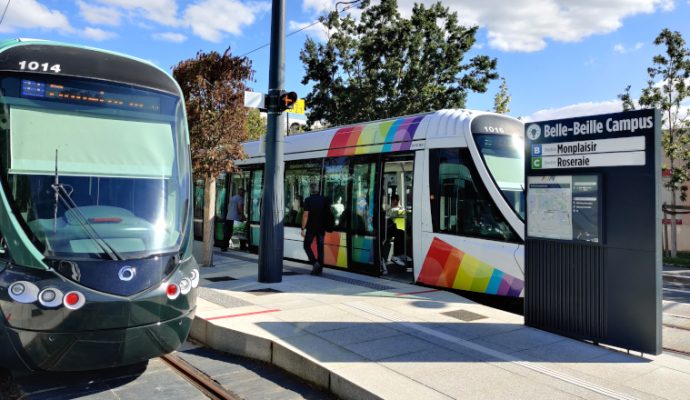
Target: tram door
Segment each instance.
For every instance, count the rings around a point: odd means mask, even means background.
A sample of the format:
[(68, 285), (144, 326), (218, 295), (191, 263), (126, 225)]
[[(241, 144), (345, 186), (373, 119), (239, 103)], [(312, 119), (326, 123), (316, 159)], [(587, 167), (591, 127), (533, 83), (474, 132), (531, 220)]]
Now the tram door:
[(380, 199), (381, 211), (379, 215), (379, 246), (380, 262), (382, 273), (396, 279), (408, 281), (413, 281), (412, 246), (413, 179), (413, 170), (414, 162), (410, 155), (399, 157), (391, 156), (384, 159), (382, 165)]

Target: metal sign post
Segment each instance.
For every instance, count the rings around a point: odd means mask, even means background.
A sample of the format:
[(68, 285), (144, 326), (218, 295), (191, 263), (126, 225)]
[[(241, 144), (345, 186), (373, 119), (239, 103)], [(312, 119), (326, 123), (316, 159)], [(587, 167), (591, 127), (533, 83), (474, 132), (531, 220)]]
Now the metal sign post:
[(527, 201), (525, 260), (525, 321), (527, 325), (568, 336), (652, 354), (661, 353), (661, 207), (660, 118), (657, 110), (641, 110), (629, 112), (531, 123), (526, 125), (525, 157)]

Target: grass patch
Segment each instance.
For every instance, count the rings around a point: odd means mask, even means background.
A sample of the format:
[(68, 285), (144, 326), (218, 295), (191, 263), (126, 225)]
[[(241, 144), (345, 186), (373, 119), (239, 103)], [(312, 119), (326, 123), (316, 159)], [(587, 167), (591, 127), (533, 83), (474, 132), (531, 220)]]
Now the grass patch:
[(690, 267), (690, 252), (678, 252), (676, 257), (669, 257), (663, 256), (663, 264), (670, 264), (688, 267)]

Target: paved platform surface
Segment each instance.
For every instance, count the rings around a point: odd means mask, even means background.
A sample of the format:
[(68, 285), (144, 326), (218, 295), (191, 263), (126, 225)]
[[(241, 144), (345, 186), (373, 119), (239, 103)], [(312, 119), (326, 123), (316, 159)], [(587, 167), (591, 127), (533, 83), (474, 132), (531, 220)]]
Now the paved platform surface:
[(670, 353), (642, 358), (611, 349), (576, 341), (524, 326), (522, 317), (477, 304), (452, 293), (329, 269), (320, 277), (311, 276), (306, 265), (286, 261), (283, 282), (275, 284), (257, 283), (257, 256), (244, 253), (216, 252), (214, 268), (203, 268), (198, 311), (192, 330), (192, 337), (215, 349), (270, 362), (320, 386), (345, 399), (573, 399), (577, 398), (594, 399), (690, 399), (690, 359)]

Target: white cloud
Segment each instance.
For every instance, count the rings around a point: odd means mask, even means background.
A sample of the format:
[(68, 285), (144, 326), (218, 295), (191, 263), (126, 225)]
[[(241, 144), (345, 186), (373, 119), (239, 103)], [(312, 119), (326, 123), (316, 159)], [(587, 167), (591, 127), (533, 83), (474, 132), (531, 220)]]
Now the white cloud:
[(181, 23), (177, 18), (177, 0), (96, 0), (98, 3), (127, 12), (130, 16), (139, 17), (167, 26), (177, 26)]
[(102, 7), (89, 4), (84, 1), (78, 0), (77, 4), (79, 8), (81, 16), (89, 23), (98, 25), (119, 26), (122, 14), (118, 9), (111, 7)]
[(558, 108), (546, 109), (537, 111), (529, 115), (524, 118), (525, 122), (578, 117), (578, 116), (595, 115), (600, 114), (613, 113), (622, 111), (622, 102), (619, 100), (607, 100), (609, 101), (591, 102), (585, 102), (566, 106)]
[(163, 33), (154, 33), (152, 36), (154, 39), (159, 40), (172, 42), (179, 43), (186, 41), (187, 37), (184, 34), (172, 32), (165, 32)]
[[(609, 0), (603, 1), (585, 0), (444, 0), (442, 4), (457, 12), (462, 23), (484, 27), (488, 30), (489, 46), (504, 51), (534, 52), (544, 49), (549, 41), (568, 42), (576, 42), (592, 35), (610, 33), (620, 28), (625, 18), (640, 14), (652, 13), (658, 10), (669, 11), (673, 9), (674, 0)], [(303, 9), (321, 13), (333, 8), (336, 0), (303, 0)], [(438, 0), (398, 0), (399, 6), (402, 15), (409, 16), (415, 2), (431, 5)]]
[(327, 13), (331, 10), (333, 10), (335, 1), (329, 0), (304, 0), (302, 9), (305, 11), (312, 11), (318, 14)]
[(614, 53), (615, 52), (616, 52), (620, 54), (625, 54), (630, 53), (636, 51), (640, 49), (644, 46), (644, 42), (638, 42), (633, 46), (627, 49), (623, 44), (619, 43), (613, 46)]
[(107, 31), (98, 28), (86, 27), (82, 32), (82, 36), (92, 40), (98, 41), (102, 41), (110, 39), (116, 37), (117, 35), (115, 32)]
[[(675, 0), (662, 0), (660, 4), (660, 6), (662, 10), (667, 12), (672, 11), (675, 9)], [(690, 0), (688, 3), (690, 4)]]
[(3, 22), (0, 26), (0, 32), (4, 33), (13, 32), (19, 29), (23, 30), (36, 28), (48, 30), (54, 30), (63, 33), (71, 33), (75, 30), (70, 24), (66, 16), (59, 11), (49, 9), (44, 5), (35, 0), (25, 0), (17, 4), (10, 3)]
[(222, 40), (225, 34), (240, 35), (242, 32), (242, 27), (246, 25), (251, 25), (259, 14), (270, 11), (272, 5), (268, 2), (261, 2), (243, 3), (237, 0), (203, 0), (187, 7), (184, 13), (184, 19), (191, 28), (194, 34), (206, 40), (214, 42), (218, 42)]
[(328, 30), (325, 25), (319, 22), (313, 25), (312, 26), (313, 22), (307, 22), (303, 23), (294, 21), (289, 21), (289, 31), (292, 32), (299, 30), (304, 29), (302, 32), (321, 41), (326, 41), (328, 38)]

